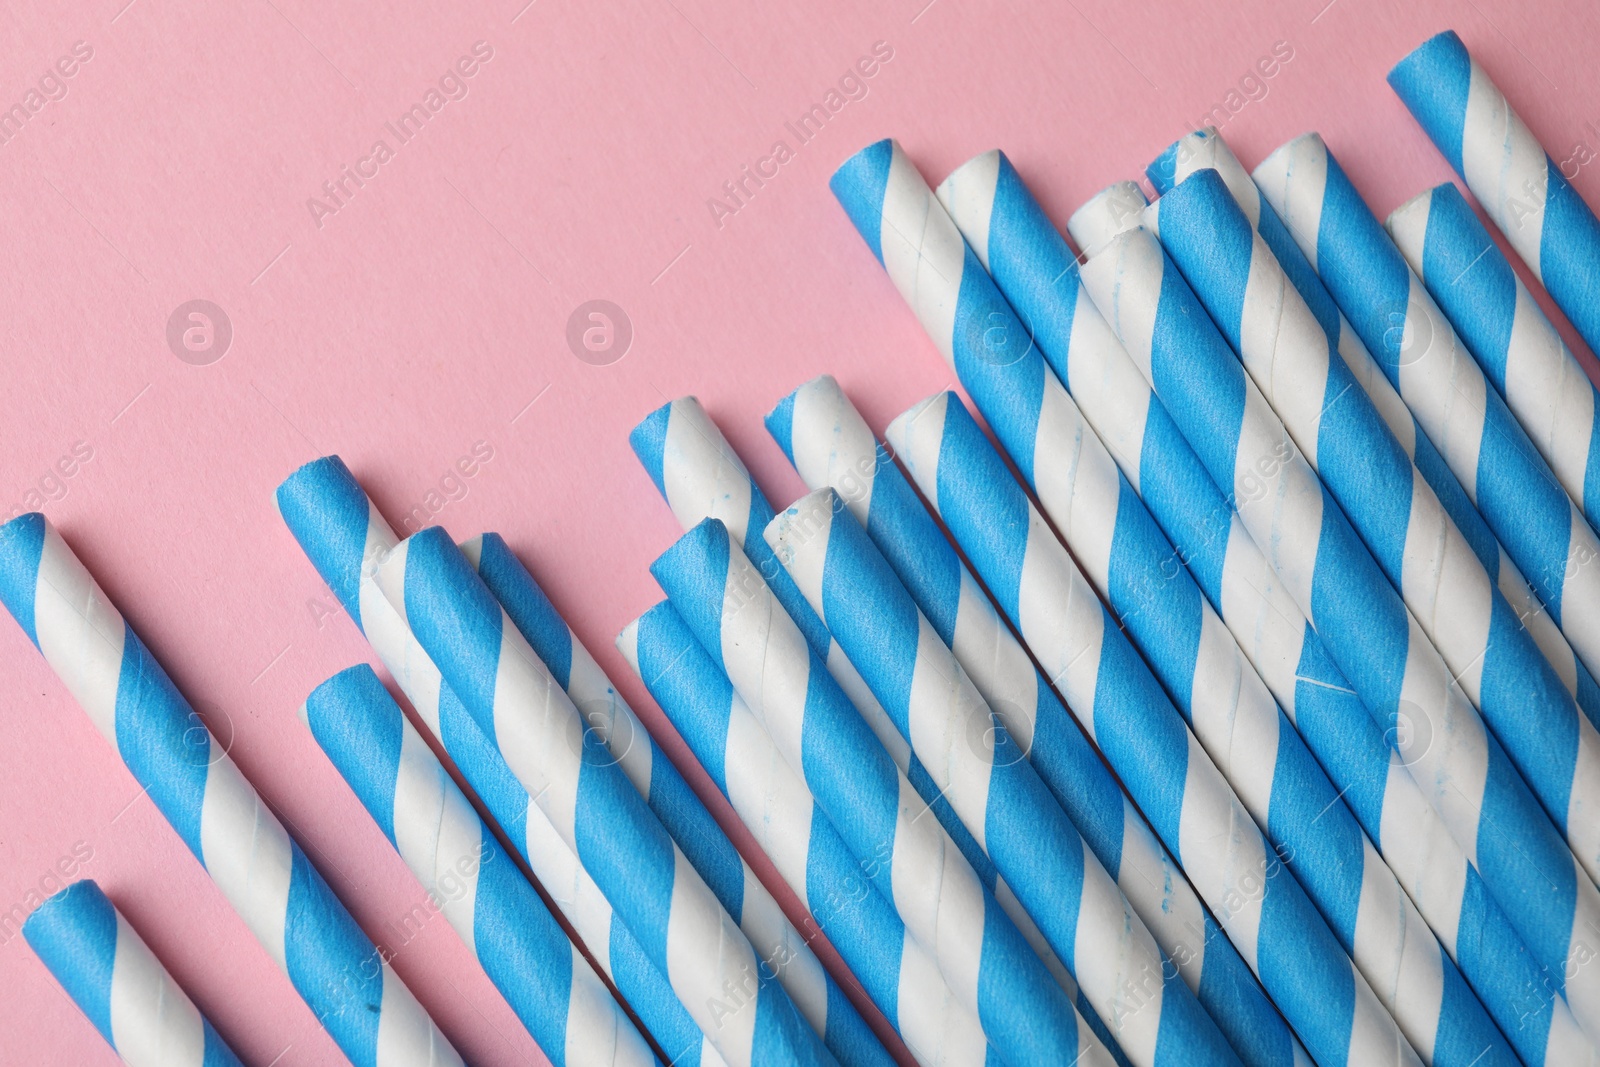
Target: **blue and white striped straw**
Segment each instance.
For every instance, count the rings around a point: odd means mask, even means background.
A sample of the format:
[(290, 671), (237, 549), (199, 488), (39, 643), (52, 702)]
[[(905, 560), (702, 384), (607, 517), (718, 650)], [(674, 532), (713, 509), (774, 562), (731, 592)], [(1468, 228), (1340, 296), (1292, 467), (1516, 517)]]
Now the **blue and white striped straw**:
[[(1089, 559), (1102, 583), (1109, 583), (1111, 554), (1120, 524), (1138, 517), (1120, 515), (1119, 498), (1143, 512), (1131, 490), (1122, 494), (1115, 466), (1037, 352), (1032, 334), (1019, 322), (954, 225), (898, 145), (885, 141), (859, 152), (833, 176), (834, 191), (937, 346), (985, 412), (985, 416), (1080, 557)], [(1314, 1057), (1346, 1056), (1351, 1047), (1397, 1049), (1407, 1043), (1313, 909), (1305, 916), (1319, 931), (1296, 931), (1308, 939), (1311, 961), (1283, 972), (1255, 965), (1258, 975)], [(1225, 700), (1243, 695), (1237, 648), (1225, 660), (1214, 655), (1232, 642), (1219, 623), (1209, 628), (1210, 642), (1187, 642), (1191, 680), (1198, 650), (1229, 684), (1198, 687), (1197, 729), (1232, 719)], [(1341, 1034), (1326, 1026), (1328, 991), (1315, 971), (1340, 967), (1353, 1012)], [(1132, 611), (1153, 627), (1161, 625), (1167, 610), (1158, 600), (1165, 578), (1157, 577), (1156, 588), (1129, 587), (1140, 603), (1118, 605), (1126, 623)], [(1218, 896), (1225, 879), (1204, 886), (1175, 838), (1162, 834), (1216, 914), (1223, 911)], [(1246, 811), (1210, 759), (1196, 749), (1215, 778), (1207, 801)], [(1195, 743), (1178, 719), (1166, 725), (1151, 708), (1149, 730), (1177, 727), (1170, 759), (1189, 761), (1182, 746)], [(1088, 687), (1062, 691), (1081, 719), (1090, 715), (1092, 683), (1068, 681)], [(1248, 961), (1256, 955), (1240, 939), (1255, 917), (1233, 916), (1234, 930), (1217, 914)], [(1095, 506), (1080, 507), (1076, 498), (1100, 478)], [(1276, 709), (1257, 678), (1270, 728), (1276, 733)], [(1283, 876), (1284, 894), (1306, 900), (1292, 875)], [(1083, 609), (1079, 627), (1099, 627), (1100, 615)], [(1108, 755), (1126, 784), (1130, 774)], [(1084, 576), (1069, 563), (1069, 573), (1080, 583)], [(1223, 697), (1213, 710), (1207, 697)], [(1149, 816), (1150, 804), (1134, 795)], [(1183, 763), (1168, 763), (1169, 775)], [(917, 478), (927, 497), (931, 487)]]
[[(1152, 222), (1159, 213), (1162, 242), (1312, 466), (1372, 550), (1376, 560), (1558, 825), (1567, 826), (1569, 845), (1600, 856), (1600, 828), (1591, 825), (1600, 806), (1600, 733), (1580, 710), (1467, 543), (1334, 352), (1329, 338), (1213, 171), (1192, 175), (1151, 209)], [(1223, 358), (1221, 353), (1206, 349), (1203, 358)]]
[(442, 528), (430, 527), (402, 541), (378, 564), (374, 579), (522, 784), (580, 860), (707, 1036), (733, 1067), (774, 1064), (831, 1064), (835, 1062), (708, 886), (678, 848), (600, 740), (589, 732), (571, 701)]
[[(908, 748), (863, 680), (772, 555), (761, 534), (775, 510), (749, 474), (748, 469), (696, 398), (688, 395), (669, 402), (648, 415), (630, 433), (630, 445), (685, 532), (708, 517), (718, 518), (730, 530), (846, 694), (856, 705), (903, 771), (915, 765)], [(911, 773), (914, 780), (927, 777), (919, 766)], [(976, 855), (975, 847), (968, 846), (969, 859)]]
[(1530, 952), (1557, 977), (1564, 972), (1585, 984), (1592, 980), (1578, 960), (1588, 959), (1593, 890), (1544, 813), (1394, 589), (1311, 468), (1153, 236), (1141, 229), (1125, 233), (1083, 267), (1084, 285), (1215, 481), (1226, 488), (1244, 525), (1381, 727), (1390, 733), (1416, 780), (1522, 933)]
[(21, 929), (31, 948), (115, 1052), (130, 1067), (239, 1067), (240, 1061), (124, 917), (92, 880), (80, 880), (53, 894), (28, 917)]
[(301, 711), (315, 739), (499, 991), (546, 1056), (554, 1065), (655, 1065), (654, 1055), (613, 996), (546, 909), (538, 894), (499, 847), (468, 800), (369, 667), (363, 663), (334, 675), (311, 692)]
[(1175, 547), (1161, 572), (1165, 577), (1185, 565), (1316, 756), (1399, 881), (1527, 1063), (1583, 1063), (1595, 1055), (1560, 996), (1546, 995), (1542, 973), (1458, 846), (1331, 658), (1161, 404), (1083, 290), (1073, 255), (1002, 153), (988, 153), (962, 166), (940, 186), (940, 197), (965, 233), (984, 236), (973, 248), (1032, 328), (1042, 352)]
[(893, 1061), (778, 904), (644, 726), (502, 537), (491, 532), (461, 545), (464, 554), (525, 639), (575, 705), (591, 733), (596, 735), (750, 941), (752, 947), (843, 1067), (890, 1067)]
[[(1600, 630), (1600, 541), (1574, 505), (1390, 240), (1319, 137), (1310, 133), (1277, 150), (1256, 169), (1257, 181), (1354, 325), (1508, 551), (1521, 567), (1581, 657), (1596, 661)], [(1557, 754), (1554, 766), (1533, 760), (1537, 739), (1519, 738), (1512, 723), (1490, 720), (1591, 879), (1600, 878), (1600, 784), (1583, 773), (1574, 779), (1570, 755)]]
[[(1600, 726), (1600, 687), (1505, 551), (1447, 464), (1343, 314), (1271, 205), (1264, 200), (1250, 176), (1213, 128), (1191, 133), (1168, 148), (1145, 171), (1158, 191), (1165, 193), (1189, 175), (1208, 168), (1216, 171), (1329, 337), (1336, 337), (1338, 352), (1391, 431), (1473, 549), (1500, 590), (1592, 722)], [(1102, 196), (1108, 203), (1088, 213), (1105, 215), (1115, 199)]]
[[(938, 821), (921, 817), (929, 810), (827, 670), (722, 522), (709, 518), (688, 532), (650, 568), (696, 639), (722, 669), (772, 739), (787, 764), (801, 776), (871, 883), (894, 905), (911, 934), (933, 953), (949, 987), (981, 1023), (991, 1044), (1010, 1067), (1067, 1063), (1110, 1064), (1112, 1059)], [(1160, 975), (1147, 979), (1158, 988)]]
[(890, 1020), (922, 1067), (976, 1067), (996, 1060), (975, 1017), (951, 994), (935, 961), (906, 928), (890, 903), (869, 884), (835, 827), (816, 807), (808, 786), (783, 760), (774, 743), (668, 602), (662, 602), (623, 629), (616, 644), (786, 881), (884, 1015)]
[(1271, 846), (1076, 565), (1015, 481), (1004, 477), (1005, 465), (953, 393), (943, 393), (921, 402), (891, 424), (888, 437), (917, 483), (1111, 764), (1155, 826), (1318, 1064), (1419, 1063), (1419, 1059), (1281, 858)]
[[(1056, 477), (1036, 461), (1032, 480), (1042, 505), (1091, 581), (1108, 603), (1230, 785), (1282, 856), (1425, 1063), (1513, 1062), (1516, 1058), (1461, 977), (1275, 700), (1125, 478), (1102, 443), (1052, 376), (1036, 420), (1003, 410), (988, 421), (1011, 420), (1012, 434), (996, 429), (1002, 441), (1030, 456), (1062, 455), (1061, 439), (1077, 447)], [(946, 200), (1017, 198), (1023, 193), (1016, 172), (989, 153), (946, 185)], [(1074, 293), (1072, 328), (1063, 334), (1051, 318), (1034, 335), (1041, 349), (1070, 350), (1073, 344), (1117, 344), (1093, 308), (1077, 313), (1082, 294)], [(1000, 213), (1001, 231), (986, 242), (989, 248), (1020, 231), (1028, 243), (1059, 238), (1040, 213), (1012, 210)], [(980, 435), (959, 433), (966, 425), (953, 415), (944, 448), (984, 449)], [(1188, 181), (1221, 180), (1209, 171)]]
[[(1233, 1051), (1055, 800), (1014, 739), (996, 724), (993, 713), (865, 532), (831, 487), (807, 495), (775, 518), (764, 534), (782, 563), (843, 646), (955, 808), (1065, 962), (1101, 1018), (1110, 1020), (1117, 1044), (1133, 1063), (1237, 1062)], [(1161, 973), (1162, 988), (1145, 1003), (1130, 1004), (1121, 990), (1128, 974)]]
[(354, 1064), (380, 1066), (461, 1064), (460, 1057), (365, 934), (85, 568), (42, 514), (31, 512), (0, 526), (0, 599), (126, 765), (344, 1053)]
[(676, 1067), (724, 1067), (723, 1058), (709, 1043), (625, 923), (614, 921), (613, 907), (509, 768), (372, 580), (370, 563), (391, 550), (399, 539), (337, 455), (309, 462), (284, 481), (275, 494), (279, 512), (314, 566), (365, 635), (423, 721), (593, 956)]
[(1593, 526), (1600, 516), (1600, 393), (1455, 185), (1446, 182), (1414, 198), (1391, 214), (1385, 226), (1414, 272), (1421, 279), (1570, 496)]
[(1247, 1065), (1263, 1067), (1309, 1062), (1305, 1053), (1230, 941), (1221, 932), (1183, 873), (1128, 798), (928, 512), (893, 461), (833, 378), (825, 375), (798, 388), (766, 418), (767, 427), (810, 488), (833, 487), (881, 551), (1008, 733), (1022, 750), (1147, 927)]
[(1428, 135), (1594, 351), (1600, 352), (1600, 222), (1567, 180), (1559, 165), (1549, 158), (1502, 93), (1452, 30), (1446, 30), (1423, 43), (1392, 69), (1387, 80)]
[[(683, 397), (662, 406), (642, 421), (629, 435), (633, 449), (685, 530), (712, 516), (723, 522), (761, 573), (781, 604), (899, 767), (1017, 926), (1069, 993), (1077, 987), (1038, 929), (955, 812), (864, 681), (775, 558), (761, 533), (775, 512), (735, 451), (695, 397)], [(1080, 1009), (1098, 1024), (1088, 1004), (1079, 1004)]]

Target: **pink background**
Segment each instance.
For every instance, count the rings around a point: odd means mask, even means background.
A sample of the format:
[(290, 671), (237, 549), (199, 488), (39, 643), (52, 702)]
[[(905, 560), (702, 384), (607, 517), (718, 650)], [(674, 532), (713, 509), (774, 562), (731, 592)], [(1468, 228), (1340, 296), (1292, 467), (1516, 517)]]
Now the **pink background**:
[[(460, 538), (487, 528), (505, 533), (652, 728), (663, 720), (610, 644), (616, 630), (661, 597), (645, 569), (677, 529), (625, 442), (633, 423), (673, 395), (697, 393), (780, 506), (801, 490), (759, 419), (789, 389), (822, 371), (836, 374), (875, 427), (952, 379), (826, 190), (832, 168), (871, 139), (896, 135), (933, 181), (979, 150), (1004, 146), (1058, 221), (1101, 186), (1133, 175), (1284, 40), (1295, 56), (1223, 130), (1247, 165), (1302, 130), (1320, 129), (1380, 215), (1450, 174), (1382, 80), (1389, 66), (1435, 30), (1456, 27), (1557, 158), (1579, 140), (1600, 148), (1600, 78), (1589, 2), (1286, 0), (1177, 6), (1142, 0), (1015, 5), (982, 0), (764, 5), (688, 0), (583, 5), (564, 0), (396, 6), (278, 0), (179, 5), (162, 0), (99, 0), (87, 5), (12, 3), (0, 17), (0, 104), (17, 100), (80, 39), (94, 50), (66, 88), (0, 150), (6, 335), (0, 446), (0, 516), (9, 515), (80, 440), (94, 452), (44, 507), (371, 934), (382, 941), (423, 893), (294, 715), (316, 682), (370, 653), (274, 514), (271, 491), (297, 465), (327, 451), (341, 454), (396, 524), (478, 440), (491, 442), (495, 456), (435, 518)], [(93, 855), (74, 872), (100, 882), (248, 1064), (338, 1063), (336, 1048), (16, 627), (0, 622), (0, 913), (26, 901), (74, 846)], [(395, 966), (468, 1059), (483, 1066), (541, 1062), (536, 1048), (441, 918), (399, 951)], [(116, 1059), (19, 938), (0, 936), (0, 1062), (107, 1065)], [(306, 201), (389, 133), (384, 129), (480, 39), (494, 54), (441, 112), (319, 229)], [(581, 363), (564, 342), (568, 313), (594, 297), (621, 304), (636, 330), (627, 356), (607, 367)], [(232, 349), (208, 367), (180, 362), (164, 340), (168, 314), (191, 298), (214, 300), (232, 318)], [(879, 40), (894, 56), (809, 145), (784, 130)], [(706, 202), (780, 138), (795, 158), (719, 228)], [(1600, 203), (1600, 166), (1587, 165), (1574, 184)]]

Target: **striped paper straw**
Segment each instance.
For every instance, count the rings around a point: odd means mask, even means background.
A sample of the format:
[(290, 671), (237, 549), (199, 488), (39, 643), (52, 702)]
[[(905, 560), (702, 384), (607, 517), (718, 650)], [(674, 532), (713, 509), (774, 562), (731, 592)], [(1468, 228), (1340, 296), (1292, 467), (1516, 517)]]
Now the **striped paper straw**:
[(657, 1063), (652, 1052), (611, 994), (546, 909), (542, 899), (502, 851), (458, 786), (392, 699), (370, 667), (364, 664), (341, 671), (312, 691), (301, 712), (317, 742), (540, 1047), (556, 1067), (581, 1064), (612, 1065)]
[[(1112, 609), (1230, 785), (1280, 853), (1425, 1063), (1515, 1062), (1514, 1056), (1296, 731), (1136, 495), (1109, 453), (1053, 378), (1037, 419), (1021, 419), (1012, 438), (1031, 455), (1068, 454), (1049, 434), (1078, 448), (1056, 478), (1036, 465), (1034, 483), (1044, 512), (1056, 523), (1085, 573)], [(1023, 191), (1016, 173), (995, 154), (988, 154), (945, 186), (948, 200), (1017, 200)], [(1075, 313), (1080, 293), (1074, 293), (1073, 320), (1065, 334), (1054, 317), (1034, 333), (1040, 347), (1070, 351), (1073, 342), (1116, 344), (1096, 312)], [(1059, 237), (1041, 214), (1008, 206), (1000, 212), (1001, 230), (987, 241), (991, 257), (1010, 267), (1015, 253), (995, 257), (994, 246), (1013, 234), (1028, 244)], [(947, 417), (945, 454), (958, 446), (990, 452), (959, 414)], [(1364, 916), (1351, 905), (1352, 894), (1369, 905)], [(1058, 415), (1051, 412), (1052, 391), (1060, 396)], [(1189, 182), (1220, 179), (1208, 171)], [(1023, 291), (1012, 270), (1004, 276)]]
[(1424, 42), (1390, 71), (1388, 82), (1516, 250), (1594, 351), (1600, 352), (1600, 221), (1574, 190), (1555, 161), (1551, 160), (1504, 96), (1454, 32), (1447, 30)]
[(33, 911), (21, 929), (31, 948), (115, 1052), (130, 1067), (239, 1067), (240, 1061), (125, 918), (92, 880), (80, 880), (57, 892)]
[[(993, 713), (861, 527), (830, 487), (807, 495), (776, 518), (765, 532), (779, 559), (852, 658), (966, 824), (1017, 893), (1102, 1018), (1113, 1020), (1116, 1042), (1134, 1063), (1237, 1062), (1230, 1047), (1043, 783), (1016, 741), (995, 726)], [(1163, 986), (1134, 1011), (1120, 992), (1127, 974), (1161, 973)]]
[[(647, 416), (630, 432), (630, 445), (685, 532), (708, 517), (720, 519), (734, 535), (833, 676), (869, 722), (875, 734), (904, 771), (913, 765), (909, 749), (864, 681), (772, 555), (760, 533), (774, 516), (774, 509), (752, 479), (745, 465), (696, 398), (689, 395), (667, 403)], [(975, 846), (967, 847), (969, 859), (976, 857)], [(927, 777), (919, 766), (912, 778)]]
[[(1353, 323), (1511, 555), (1517, 560), (1582, 659), (1595, 662), (1600, 640), (1600, 542), (1475, 363), (1318, 136), (1304, 135), (1273, 153), (1256, 171), (1256, 179)], [(1542, 740), (1522, 736), (1529, 724), (1490, 720), (1592, 880), (1600, 876), (1600, 821), (1593, 817), (1600, 784), (1565, 752), (1553, 766), (1530, 760)]]
[(1421, 279), (1571, 497), (1593, 526), (1600, 517), (1600, 393), (1453, 183), (1444, 183), (1410, 201), (1390, 215), (1386, 227), (1414, 272)]
[[(1345, 518), (1156, 241), (1143, 229), (1123, 234), (1082, 269), (1085, 286), (1218, 485), (1226, 487), (1245, 526), (1375, 718), (1394, 740), (1414, 776), (1520, 931), (1528, 948), (1558, 983), (1567, 961), (1591, 958), (1588, 927), (1594, 893), (1536, 801)], [(1578, 963), (1579, 981), (1568, 980), (1568, 988), (1593, 981)], [(1574, 999), (1574, 1012), (1582, 1023), (1586, 1017)]]
[(370, 564), (395, 546), (399, 539), (338, 456), (328, 456), (303, 466), (282, 483), (275, 495), (280, 514), (317, 570), (360, 628), (428, 728), (593, 956), (676, 1067), (725, 1067), (720, 1054), (706, 1040), (666, 980), (625, 925), (614, 919), (612, 906), (509, 768), (371, 579)]
[[(694, 397), (682, 397), (656, 410), (633, 430), (629, 442), (685, 530), (714, 516), (730, 530), (834, 678), (867, 721), (877, 737), (1001, 905), (1054, 974), (1070, 990), (1076, 988), (1067, 971), (965, 826), (856, 670), (773, 555), (761, 534), (775, 513), (736, 452)], [(1078, 1006), (1098, 1025), (1087, 1003)]]
[(575, 707), (442, 528), (433, 526), (400, 542), (377, 567), (374, 579), (509, 766), (591, 875), (729, 1065), (835, 1063), (722, 906), (599, 740), (587, 730)]
[(918, 498), (908, 482), (833, 378), (825, 375), (798, 388), (767, 417), (767, 427), (810, 488), (833, 487), (892, 567), (1010, 736), (1023, 751), (1097, 857), (1245, 1063), (1253, 1067), (1308, 1062), (1303, 1050), (1230, 941), (1221, 932), (1182, 872), (1113, 777)]
[(501, 536), (492, 532), (463, 544), (463, 552), (529, 645), (577, 707), (589, 731), (596, 734), (680, 848), (748, 938), (754, 950), (843, 1067), (891, 1066), (893, 1061), (759, 879), (584, 646)]
[(1421, 1062), (1284, 863), (1269, 844), (1132, 646), (1015, 480), (998, 478), (1006, 468), (992, 447), (977, 448), (982, 433), (953, 394), (944, 393), (921, 403), (890, 424), (889, 438), (916, 481), (1103, 752), (1155, 826), (1318, 1063)]
[(668, 602), (662, 602), (623, 629), (617, 646), (676, 727), (707, 772), (873, 1000), (899, 1032), (921, 1067), (956, 1067), (989, 1063), (989, 1049), (977, 1020), (951, 993), (931, 956), (907, 931), (890, 903), (868, 883), (835, 827), (816, 807), (809, 788), (782, 759), (771, 739)]
[[(939, 349), (985, 412), (985, 416), (1041, 499), (1054, 502), (1059, 525), (1076, 546), (1109, 564), (1117, 508), (1116, 470), (1107, 457), (1102, 467), (1111, 475), (1111, 511), (1096, 517), (1075, 510), (1076, 481), (1096, 474), (1079, 468), (1096, 439), (1037, 353), (1032, 335), (1020, 324), (917, 171), (896, 144), (885, 140), (855, 155), (833, 176), (834, 191)], [(1256, 936), (1260, 908), (1222, 908), (1220, 893), (1240, 869), (1220, 866), (1205, 887), (1174, 835), (1162, 831), (1162, 839), (1175, 854), (1314, 1057), (1340, 1063), (1354, 1049), (1385, 1049), (1393, 1056), (1407, 1045), (1391, 1018), (1377, 1002), (1290, 875), (1276, 881), (1292, 910), (1304, 903), (1313, 930), (1295, 932), (1310, 939), (1300, 966), (1282, 970), (1262, 964), (1249, 940)], [(1165, 755), (1169, 775), (1197, 755), (1216, 777), (1204, 803), (1225, 803), (1220, 813), (1245, 810), (1202, 750), (1184, 755), (1194, 739), (1176, 718), (1170, 724), (1158, 719), (1144, 729), (1175, 729)], [(1082, 720), (1093, 706), (1093, 683), (1068, 679), (1063, 694)], [(1081, 633), (1102, 626), (1102, 612), (1080, 607), (1072, 628)], [(1353, 1007), (1340, 1026), (1328, 1018), (1329, 997), (1340, 996)], [(1152, 807), (1129, 782), (1130, 771), (1106, 754), (1148, 817)], [(1149, 603), (1152, 591), (1133, 588), (1144, 600), (1135, 610), (1154, 624), (1162, 615)], [(1068, 573), (1081, 582), (1082, 574), (1068, 561)], [(1051, 456), (1067, 457), (1065, 462), (1037, 462)], [(912, 472), (927, 497), (931, 488)], [(1046, 673), (1062, 688), (1047, 660)], [(1079, 667), (1098, 669), (1098, 658)], [(1127, 638), (1113, 626), (1123, 647)], [(1024, 625), (1023, 639), (1033, 645)]]
[(1175, 548), (1163, 561), (1163, 576), (1185, 564), (1389, 864), (1390, 868), (1527, 1063), (1582, 1063), (1594, 1055), (1560, 997), (1546, 995), (1540, 969), (1341, 673), (1151, 389), (1085, 293), (1074, 258), (1003, 153), (988, 153), (961, 167), (939, 188), (955, 222), (968, 234), (986, 235), (973, 249), (1032, 327), (1040, 349)]
[[(909, 931), (933, 953), (949, 987), (981, 1023), (991, 1044), (1010, 1067), (1065, 1063), (1108, 1064), (1113, 1061), (937, 820), (920, 818), (928, 809), (826, 669), (721, 521), (709, 519), (696, 526), (652, 565), (651, 571), (702, 647), (716, 661), (846, 842), (862, 873), (895, 907)], [(1134, 986), (1130, 994), (1149, 997), (1149, 989)], [(1159, 974), (1148, 979), (1158, 988)]]
[(1475, 553), (1590, 720), (1600, 726), (1600, 688), (1501, 545), (1457, 479), (1336, 304), (1272, 206), (1264, 200), (1250, 176), (1214, 129), (1208, 128), (1180, 139), (1146, 169), (1155, 188), (1163, 194), (1189, 175), (1205, 169), (1215, 169), (1329, 337), (1336, 337), (1339, 354)]
[(460, 1057), (351, 916), (85, 568), (42, 514), (31, 512), (0, 526), (0, 599), (201, 864), (348, 1059), (360, 1066), (460, 1064)]

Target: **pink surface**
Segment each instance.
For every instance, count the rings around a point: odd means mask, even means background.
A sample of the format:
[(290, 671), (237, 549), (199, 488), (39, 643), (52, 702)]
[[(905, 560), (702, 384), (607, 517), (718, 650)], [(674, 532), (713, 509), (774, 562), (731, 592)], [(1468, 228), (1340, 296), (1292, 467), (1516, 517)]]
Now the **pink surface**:
[[(327, 451), (341, 453), (396, 525), (478, 441), (494, 455), (434, 517), (459, 538), (487, 528), (505, 534), (652, 728), (663, 719), (611, 646), (612, 634), (661, 596), (645, 569), (677, 530), (625, 442), (632, 424), (673, 395), (697, 393), (780, 506), (802, 488), (759, 423), (771, 404), (806, 378), (832, 371), (876, 427), (952, 379), (826, 190), (832, 168), (867, 141), (894, 134), (934, 181), (977, 151), (1005, 147), (1058, 221), (1105, 183), (1133, 175), (1285, 41), (1294, 56), (1223, 129), (1247, 165), (1302, 130), (1319, 128), (1380, 215), (1450, 174), (1382, 80), (1391, 64), (1437, 29), (1456, 27), (1552, 152), (1600, 140), (1593, 5), (1577, 0), (1539, 4), (1295, 0), (1170, 8), (1153, 0), (1031, 5), (955, 0), (779, 6), (671, 0), (602, 5), (543, 0), (391, 8), (285, 0), (180, 5), (161, 0), (98, 0), (93, 5), (13, 4), (2, 17), (0, 102), (16, 101), (81, 40), (93, 55), (0, 150), (6, 328), (0, 518), (52, 494), (43, 506), (374, 938), (399, 951), (394, 965), (470, 1061), (491, 1066), (540, 1061), (536, 1048), (441, 918), (403, 946), (391, 927), (424, 896), (294, 715), (313, 685), (369, 652), (274, 514), (271, 491), (297, 465)], [(115, 1058), (13, 930), (56, 864), (99, 881), (249, 1064), (338, 1063), (337, 1049), (18, 630), (0, 623), (0, 1063), (114, 1064)], [(619, 303), (636, 332), (625, 358), (602, 367), (575, 359), (564, 339), (569, 312), (595, 297)], [(215, 301), (232, 320), (232, 348), (211, 366), (176, 359), (164, 336), (170, 313), (195, 297)], [(878, 41), (894, 54), (809, 144), (786, 129)], [(403, 145), (387, 128), (481, 40), (493, 53), (419, 134)], [(736, 213), (717, 219), (707, 202), (783, 139), (793, 155)], [(312, 212), (306, 201), (357, 164), (373, 175), (335, 212)], [(1600, 201), (1600, 166), (1587, 165), (1574, 182), (1592, 204)], [(49, 479), (75, 445), (93, 458)], [(361, 165), (382, 138), (393, 158)]]

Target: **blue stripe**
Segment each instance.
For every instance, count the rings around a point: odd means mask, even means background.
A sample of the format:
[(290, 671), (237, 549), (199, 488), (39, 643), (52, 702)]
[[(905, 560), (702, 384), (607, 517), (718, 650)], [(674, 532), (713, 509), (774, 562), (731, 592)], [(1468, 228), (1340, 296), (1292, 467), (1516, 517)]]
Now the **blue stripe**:
[(29, 945), (108, 1043), (115, 1049), (111, 1021), (111, 991), (118, 935), (115, 909), (94, 881), (81, 879), (47, 898), (26, 920), (21, 929)]
[(279, 512), (303, 550), (351, 616), (360, 625), (359, 590), (371, 506), (362, 488), (339, 456), (329, 454), (300, 467), (275, 490)]
[[(308, 723), (317, 742), (391, 842), (398, 847), (394, 822), (395, 788), (402, 747), (403, 719), (369, 665), (361, 664), (339, 672), (312, 691), (305, 704)], [(394, 714), (384, 714), (386, 707), (394, 707)]]
[(672, 406), (669, 402), (651, 413), (632, 430), (629, 436), (629, 442), (636, 456), (651, 478), (660, 494), (665, 498), (664, 463), (665, 444)]
[(889, 139), (883, 139), (859, 151), (843, 163), (829, 180), (830, 188), (880, 264), (883, 260), (880, 235), (882, 210), (893, 153), (893, 142)]
[(46, 528), (45, 518), (40, 512), (26, 513), (0, 526), (0, 599), (31, 641), (38, 647), (38, 638), (35, 625), (35, 598)]
[(498, 533), (486, 533), (482, 537), (477, 570), (482, 580), (562, 688), (569, 689), (573, 656), (571, 631), (548, 597)]
[(1424, 236), (1421, 276), (1429, 283), (1429, 291), (1502, 396), (1506, 389), (1506, 361), (1516, 312), (1517, 282), (1510, 264), (1452, 183), (1444, 183), (1431, 190)]
[(383, 991), (383, 961), (378, 949), (368, 940), (297, 845), (291, 841), (291, 869), (284, 937), (287, 971), (293, 985), (355, 1067), (376, 1067), (378, 1033)]
[(764, 424), (791, 464), (794, 465), (793, 446), (793, 412), (795, 401), (795, 393), (790, 393), (783, 398), (764, 419)]
[(1446, 30), (1429, 39), (1401, 60), (1388, 74), (1387, 81), (1458, 174), (1463, 169), (1462, 145), (1470, 80), (1470, 57), (1465, 46), (1453, 30)]
[(1539, 275), (1548, 291), (1593, 350), (1600, 350), (1600, 222), (1553, 162), (1547, 158), (1547, 182), (1544, 225), (1541, 240)]
[(205, 863), (201, 838), (201, 820), (208, 771), (213, 759), (213, 739), (205, 726), (131, 628), (124, 622), (125, 637), (114, 719), (119, 754), (156, 805), (198, 859)]
[(663, 601), (642, 615), (636, 626), (639, 676), (724, 796), (728, 794), (726, 758), (729, 709), (734, 695), (731, 683), (694, 640), (671, 604)]

